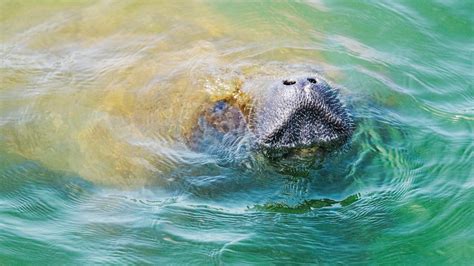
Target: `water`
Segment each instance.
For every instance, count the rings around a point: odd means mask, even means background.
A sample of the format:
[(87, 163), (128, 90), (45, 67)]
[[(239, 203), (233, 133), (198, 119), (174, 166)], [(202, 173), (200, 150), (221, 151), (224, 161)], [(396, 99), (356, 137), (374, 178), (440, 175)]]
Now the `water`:
[[(114, 1), (42, 1), (2, 1), (0, 5), (1, 58), (0, 119), (0, 264), (129, 264), (313, 263), (318, 264), (352, 263), (371, 264), (474, 264), (474, 193), (473, 156), (474, 97), (473, 79), (474, 7), (471, 1), (374, 1), (368, 2), (328, 1), (257, 3), (215, 1), (198, 3), (166, 1), (161, 3)], [(307, 70), (317, 70), (340, 88), (343, 100), (352, 108), (359, 125), (348, 150), (326, 159), (305, 174), (281, 174), (268, 165), (239, 167), (222, 164), (222, 159), (189, 151), (182, 137), (191, 126), (198, 107), (211, 98), (219, 98), (241, 84), (252, 93), (260, 93), (269, 79)]]

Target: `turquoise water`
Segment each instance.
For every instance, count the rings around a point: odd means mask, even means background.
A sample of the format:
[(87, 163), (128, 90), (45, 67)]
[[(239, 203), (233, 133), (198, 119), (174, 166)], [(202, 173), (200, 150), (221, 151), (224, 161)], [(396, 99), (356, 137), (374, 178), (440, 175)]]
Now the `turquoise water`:
[[(4, 1), (0, 5), (1, 58), (0, 113), (0, 264), (299, 264), (401, 264), (472, 265), (474, 261), (474, 180), (473, 162), (474, 92), (473, 82), (474, 6), (470, 1), (326, 1), (262, 3), (241, 2), (157, 3), (110, 1), (63, 1)], [(222, 159), (193, 152), (186, 148), (182, 136), (191, 123), (193, 115), (205, 99), (233, 89), (236, 82), (258, 95), (267, 77), (275, 78), (307, 69), (316, 69), (341, 89), (341, 97), (352, 109), (358, 125), (350, 146), (346, 151), (326, 159), (303, 174), (281, 174), (268, 165), (233, 167), (222, 163)]]

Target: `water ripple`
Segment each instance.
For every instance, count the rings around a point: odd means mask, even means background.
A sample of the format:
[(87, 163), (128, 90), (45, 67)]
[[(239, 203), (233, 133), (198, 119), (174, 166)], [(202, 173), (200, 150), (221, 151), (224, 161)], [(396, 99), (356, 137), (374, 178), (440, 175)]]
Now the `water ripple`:
[[(473, 259), (473, 162), (472, 29), (471, 7), (462, 2), (348, 2), (324, 1), (259, 3), (233, 2), (186, 3), (110, 1), (42, 4), (2, 1), (0, 5), (1, 15), (0, 135), (0, 262), (7, 264), (403, 264), (469, 264)], [(209, 155), (192, 151), (186, 145), (185, 136), (193, 127), (197, 113), (211, 100), (225, 96), (239, 88), (255, 98), (262, 95), (270, 82), (283, 76), (303, 73), (318, 73), (327, 77), (341, 92), (342, 98), (354, 112), (358, 127), (350, 144), (303, 171), (279, 171), (261, 156), (246, 153), (247, 138), (225, 144), (235, 149), (214, 148)]]

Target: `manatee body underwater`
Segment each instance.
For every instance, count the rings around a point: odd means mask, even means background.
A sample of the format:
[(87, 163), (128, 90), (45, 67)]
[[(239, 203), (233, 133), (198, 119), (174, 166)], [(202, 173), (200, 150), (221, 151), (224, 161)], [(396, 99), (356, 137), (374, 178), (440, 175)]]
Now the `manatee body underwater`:
[(224, 154), (259, 154), (274, 163), (298, 164), (304, 162), (310, 165), (315, 161), (342, 147), (350, 140), (355, 128), (355, 124), (351, 114), (339, 98), (338, 92), (331, 85), (318, 75), (305, 75), (278, 80), (274, 82), (263, 96), (258, 99), (251, 99), (239, 90), (229, 97), (215, 101), (205, 106), (197, 119), (196, 124), (188, 138), (188, 145), (194, 150), (223, 156)]

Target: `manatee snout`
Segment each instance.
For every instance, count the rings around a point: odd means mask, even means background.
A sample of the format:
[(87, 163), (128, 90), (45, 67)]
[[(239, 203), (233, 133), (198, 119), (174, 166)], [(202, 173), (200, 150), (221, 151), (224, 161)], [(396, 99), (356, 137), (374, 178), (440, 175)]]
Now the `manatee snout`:
[(353, 120), (345, 106), (339, 100), (337, 91), (330, 86), (324, 79), (316, 76), (304, 76), (284, 79), (273, 84), (255, 109), (253, 120), (253, 131), (256, 137), (256, 145), (260, 148), (266, 150), (290, 150), (299, 152), (310, 150), (315, 147), (333, 147), (342, 145), (350, 138), (354, 130)]
[(350, 138), (354, 130), (353, 119), (345, 106), (339, 100), (337, 91), (319, 76), (311, 75), (283, 79), (271, 84), (266, 93), (251, 101), (249, 109), (246, 101), (239, 101), (240, 94), (215, 102), (211, 105), (206, 107), (199, 117), (198, 122), (194, 128), (189, 141), (191, 147), (196, 150), (221, 154), (235, 154), (232, 152), (241, 147), (241, 139), (251, 140), (251, 150), (261, 152), (268, 157), (277, 159), (281, 161), (304, 158), (313, 161), (314, 157), (324, 157), (325, 151), (331, 151), (347, 142)]

